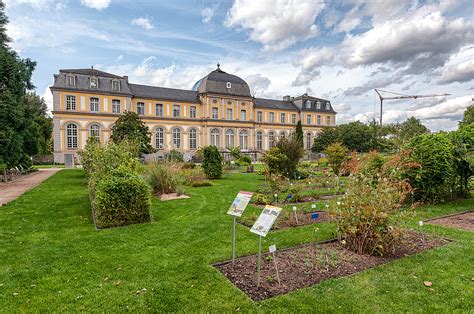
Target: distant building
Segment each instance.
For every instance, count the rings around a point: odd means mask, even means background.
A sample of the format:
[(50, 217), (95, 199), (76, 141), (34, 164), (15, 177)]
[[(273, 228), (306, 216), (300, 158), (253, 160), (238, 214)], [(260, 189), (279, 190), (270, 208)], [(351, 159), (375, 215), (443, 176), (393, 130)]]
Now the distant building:
[(302, 120), (305, 139), (304, 144), (306, 149), (310, 149), (317, 133), (324, 127), (334, 127), (336, 113), (328, 100), (313, 97), (306, 94), (296, 97), (285, 96), (282, 100), (256, 98), (252, 96), (248, 85), (243, 79), (225, 72), (218, 65), (216, 69), (197, 82), (191, 90), (186, 90), (149, 86), (129, 83), (127, 76), (119, 76), (94, 69), (64, 69), (54, 76), (54, 85), (50, 88), (53, 94), (54, 148), (55, 161), (61, 163), (77, 158), (77, 151), (84, 148), (88, 137), (96, 137), (102, 144), (108, 141), (113, 124), (124, 111), (136, 111), (148, 126), (152, 135), (152, 145), (161, 153), (174, 149), (182, 151), (187, 159), (199, 148), (211, 144), (217, 146), (224, 155), (233, 147), (239, 146), (243, 152), (255, 158), (262, 152), (272, 147), (278, 137), (287, 136), (293, 131), (298, 120)]

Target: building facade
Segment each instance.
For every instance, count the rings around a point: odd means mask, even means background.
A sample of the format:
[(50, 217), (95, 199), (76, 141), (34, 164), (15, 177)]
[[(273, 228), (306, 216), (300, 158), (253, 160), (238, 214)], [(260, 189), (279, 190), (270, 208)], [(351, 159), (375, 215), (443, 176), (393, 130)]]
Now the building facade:
[(78, 159), (77, 152), (84, 147), (89, 137), (94, 137), (104, 144), (110, 137), (112, 127), (119, 116), (126, 111), (133, 111), (138, 113), (149, 128), (152, 135), (152, 144), (157, 150), (157, 155), (173, 149), (184, 152), (185, 159), (189, 159), (198, 148), (211, 144), (217, 146), (224, 155), (232, 148), (239, 146), (243, 152), (256, 159), (260, 153), (271, 148), (279, 137), (288, 136), (294, 129), (297, 122), (301, 120), (303, 125), (305, 148), (310, 150), (314, 138), (322, 128), (334, 126), (336, 113), (332, 107), (330, 101), (310, 96), (306, 94), (296, 97), (285, 96), (282, 100), (257, 98), (251, 95), (249, 86), (243, 79), (225, 72), (218, 65), (216, 69), (197, 82), (191, 90), (186, 90), (149, 86), (130, 83), (127, 76), (119, 76), (93, 69), (64, 69), (54, 76), (54, 84), (51, 88), (53, 96), (53, 134), (55, 162), (62, 163)]

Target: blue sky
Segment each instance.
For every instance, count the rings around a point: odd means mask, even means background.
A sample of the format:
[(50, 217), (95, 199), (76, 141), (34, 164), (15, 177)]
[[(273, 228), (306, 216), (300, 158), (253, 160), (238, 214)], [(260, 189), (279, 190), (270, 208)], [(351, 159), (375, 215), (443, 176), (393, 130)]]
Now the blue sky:
[(471, 104), (474, 90), (474, 5), (472, 1), (405, 1), (401, 0), (369, 1), (348, 0), (338, 1), (301, 0), (297, 1), (242, 0), (238, 1), (175, 1), (74, 0), (4, 0), (10, 23), (7, 30), (13, 41), (11, 45), (23, 57), (29, 57), (38, 63), (33, 79), (39, 93), (50, 103), (52, 97), (47, 87), (51, 84), (54, 73), (63, 68), (82, 68), (91, 66), (120, 75), (128, 75), (134, 83), (190, 89), (196, 81), (220, 64), (222, 69), (246, 79), (256, 97), (279, 98), (287, 94), (295, 96), (305, 92), (315, 96), (329, 99), (339, 114), (337, 118), (339, 123), (357, 120), (366, 121), (378, 116), (378, 101), (374, 96), (373, 88), (408, 94), (450, 93), (452, 96), (385, 103), (384, 119), (388, 122), (402, 121), (411, 115), (420, 118), (431, 130), (454, 129), (465, 108)]

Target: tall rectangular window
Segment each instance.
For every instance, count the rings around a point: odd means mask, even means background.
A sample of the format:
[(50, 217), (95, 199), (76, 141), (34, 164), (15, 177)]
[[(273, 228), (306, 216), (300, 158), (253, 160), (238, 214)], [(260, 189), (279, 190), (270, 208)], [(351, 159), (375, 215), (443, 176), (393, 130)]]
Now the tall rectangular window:
[(178, 105), (173, 105), (173, 117), (177, 118), (180, 117), (180, 106)]
[(112, 83), (112, 90), (115, 91), (120, 91), (120, 81), (116, 80), (113, 80)]
[(317, 125), (321, 125), (322, 123), (321, 115), (317, 115)]
[(241, 110), (241, 120), (246, 121), (247, 120), (246, 117), (246, 110)]
[(307, 123), (308, 125), (311, 124), (312, 120), (312, 116), (308, 114), (307, 117)]
[(98, 112), (99, 110), (99, 98), (95, 97), (91, 97), (89, 100), (89, 110), (92, 112)]
[(116, 99), (112, 99), (112, 113), (121, 113), (121, 104), (120, 100)]
[(292, 114), (292, 124), (296, 124), (296, 114)]
[(263, 120), (263, 113), (261, 111), (257, 111), (257, 122), (262, 122)]
[(76, 97), (71, 95), (66, 95), (66, 110), (76, 110)]
[(66, 85), (69, 86), (73, 86), (77, 85), (75, 83), (75, 76), (71, 75), (67, 75), (66, 78)]
[(229, 120), (233, 120), (233, 109), (231, 108), (227, 108), (226, 113), (226, 119)]
[(197, 115), (196, 110), (196, 106), (190, 106), (190, 118), (194, 118), (192, 119), (196, 118)]
[(330, 116), (326, 116), (326, 125), (331, 125), (331, 117)]
[(163, 104), (156, 104), (155, 107), (155, 115), (159, 117), (163, 117)]
[(145, 113), (145, 103), (141, 102), (137, 102), (137, 114), (140, 115), (144, 115)]
[(284, 113), (280, 113), (280, 123), (286, 123), (286, 114)]
[(269, 115), (269, 122), (273, 123), (275, 119), (274, 118), (274, 112), (270, 112)]
[(94, 77), (92, 78), (90, 78), (90, 88), (95, 89), (99, 88), (98, 87), (98, 78)]
[(218, 109), (217, 107), (213, 107), (212, 110), (212, 119), (218, 119)]

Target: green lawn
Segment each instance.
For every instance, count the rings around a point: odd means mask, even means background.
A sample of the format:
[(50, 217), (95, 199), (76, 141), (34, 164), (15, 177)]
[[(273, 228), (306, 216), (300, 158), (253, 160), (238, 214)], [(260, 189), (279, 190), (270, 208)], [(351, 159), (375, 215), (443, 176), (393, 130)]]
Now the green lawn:
[[(264, 181), (257, 174), (234, 174), (216, 182), (213, 187), (187, 188), (190, 199), (161, 202), (155, 199), (152, 205), (153, 223), (96, 231), (93, 226), (85, 177), (82, 170), (63, 170), (10, 204), (0, 208), (0, 312), (54, 311), (137, 311), (156, 310), (251, 311), (260, 310), (340, 312), (451, 312), (455, 309), (468, 312), (474, 308), (473, 266), (474, 262), (474, 234), (438, 226), (425, 225), (425, 231), (443, 235), (455, 240), (452, 244), (371, 269), (350, 277), (326, 281), (317, 285), (258, 303), (252, 301), (209, 264), (228, 259), (230, 254), (231, 220), (225, 213), (238, 190), (253, 190)], [(263, 243), (264, 248), (274, 243), (280, 248), (314, 240), (312, 225), (270, 233)], [(414, 227), (417, 220), (474, 208), (474, 198), (449, 204), (419, 208), (419, 214), (410, 224)], [(257, 237), (249, 232), (248, 228), (237, 225), (237, 255), (254, 254), (257, 250)], [(317, 240), (330, 239), (334, 230), (333, 224), (321, 224)], [(432, 291), (422, 285), (425, 280), (433, 282)]]

